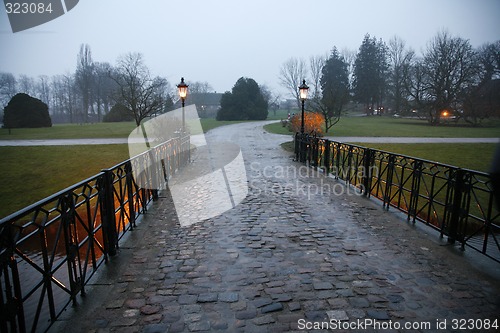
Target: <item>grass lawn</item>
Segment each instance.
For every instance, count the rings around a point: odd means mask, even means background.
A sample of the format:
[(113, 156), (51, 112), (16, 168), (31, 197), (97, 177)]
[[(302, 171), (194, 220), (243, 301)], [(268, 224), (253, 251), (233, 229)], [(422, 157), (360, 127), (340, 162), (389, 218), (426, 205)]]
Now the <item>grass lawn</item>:
[(212, 129), (222, 126), (234, 124), (244, 122), (242, 121), (217, 121), (216, 119), (210, 118), (202, 118), (204, 119), (200, 119), (201, 125), (203, 129), (204, 133), (205, 133)]
[(359, 145), (409, 156), (451, 165), (479, 171), (488, 172), (490, 169), (494, 152), (497, 144), (488, 143), (446, 144), (437, 143), (429, 144), (372, 144), (364, 143)]
[(281, 110), (271, 111), (271, 109), (268, 113), (267, 121), (268, 120), (278, 120), (287, 119), (288, 115), (288, 111), (287, 110), (279, 109)]
[(38, 140), (61, 139), (103, 138), (127, 138), (130, 132), (136, 127), (135, 122), (119, 122), (115, 123), (106, 123), (84, 124), (58, 124), (48, 128), (32, 128), (12, 129), (10, 134), (8, 129), (0, 129), (0, 140), (20, 140), (27, 139)]
[[(436, 126), (429, 125), (427, 121), (414, 119), (407, 119), (388, 117), (376, 117), (378, 116), (366, 117), (363, 116), (359, 117), (344, 117), (324, 135), (335, 137), (344, 136), (379, 137), (477, 137), (500, 137), (500, 123), (497, 121), (491, 121), (488, 126), (479, 127), (457, 126), (452, 125)], [(264, 126), (267, 131), (278, 134), (293, 134), (284, 127), (279, 123), (274, 123)]]
[[(58, 124), (48, 128), (32, 128), (12, 129), (9, 135), (9, 130), (0, 128), (0, 140), (39, 140), (62, 139), (104, 138), (127, 138), (132, 131), (136, 128), (135, 122), (114, 122), (115, 123), (76, 124)], [(242, 122), (240, 121), (218, 121), (214, 119), (205, 119), (200, 119), (202, 129), (206, 132), (217, 127)]]
[(55, 146), (9, 147), (0, 147), (0, 168), (2, 172), (0, 178), (2, 186), (0, 188), (0, 218), (42, 199), (78, 182), (96, 174), (102, 169), (111, 167), (129, 158), (127, 145), (123, 145)]
[[(485, 172), (489, 172), (496, 144), (486, 143), (453, 144), (449, 143), (444, 144), (438, 143), (434, 144), (381, 144), (359, 143), (357, 145), (386, 151), (394, 153), (441, 163), (464, 168)], [(294, 150), (293, 140), (282, 144), (282, 148), (292, 153)]]

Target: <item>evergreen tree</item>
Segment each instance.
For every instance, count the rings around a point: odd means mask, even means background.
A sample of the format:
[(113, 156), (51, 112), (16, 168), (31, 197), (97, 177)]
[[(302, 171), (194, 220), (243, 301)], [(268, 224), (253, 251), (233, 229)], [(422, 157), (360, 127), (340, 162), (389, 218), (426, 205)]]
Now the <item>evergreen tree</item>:
[(268, 102), (265, 98), (258, 84), (253, 79), (241, 77), (233, 87), (231, 92), (227, 92), (222, 95), (220, 103), (221, 107), (217, 115), (217, 120), (266, 120), (268, 113)]
[(353, 84), (354, 92), (354, 96), (357, 101), (364, 104), (372, 113), (374, 109), (374, 105), (381, 106), (385, 97), (387, 69), (388, 70), (386, 45), (381, 40), (377, 41), (374, 37), (372, 39), (368, 33), (364, 38), (358, 53), (354, 66), (354, 80)]
[(24, 93), (19, 93), (12, 98), (4, 109), (4, 126), (7, 128), (27, 128), (50, 127), (53, 125), (48, 111), (48, 105), (36, 98), (34, 98)]
[(340, 118), (342, 110), (349, 100), (349, 83), (348, 66), (343, 57), (340, 56), (336, 48), (334, 48), (330, 56), (326, 61), (322, 69), (322, 75), (320, 81), (322, 94), (320, 106), (319, 108), (324, 117), (327, 132)]

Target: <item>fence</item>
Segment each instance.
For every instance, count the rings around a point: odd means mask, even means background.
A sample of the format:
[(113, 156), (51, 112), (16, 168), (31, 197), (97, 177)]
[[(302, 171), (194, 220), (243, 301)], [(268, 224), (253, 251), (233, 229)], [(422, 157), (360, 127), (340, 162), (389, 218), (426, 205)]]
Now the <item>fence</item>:
[(357, 188), (367, 196), (373, 196), (381, 200), (384, 208), (394, 207), (407, 214), (407, 219), (412, 222), (419, 221), (439, 231), (441, 237), (447, 236), (449, 243), (460, 242), (462, 249), (467, 246), (500, 263), (500, 213), (495, 204), (492, 180), (489, 174), (430, 161), (369, 148), (312, 137), (306, 134), (297, 133), (295, 137), (295, 152), (297, 160), (322, 169), (327, 173)]
[[(76, 295), (85, 295), (85, 286), (100, 266), (116, 253), (119, 244), (125, 233), (134, 229), (139, 215), (145, 213), (149, 204), (158, 198), (158, 185), (164, 186), (170, 176), (189, 161), (190, 140), (188, 136), (179, 136), (153, 148), (144, 153), (117, 165), (34, 204), (5, 218), (0, 221), (0, 332), (42, 332), (47, 330), (69, 304), (76, 301)], [(132, 171), (141, 170), (140, 174)]]

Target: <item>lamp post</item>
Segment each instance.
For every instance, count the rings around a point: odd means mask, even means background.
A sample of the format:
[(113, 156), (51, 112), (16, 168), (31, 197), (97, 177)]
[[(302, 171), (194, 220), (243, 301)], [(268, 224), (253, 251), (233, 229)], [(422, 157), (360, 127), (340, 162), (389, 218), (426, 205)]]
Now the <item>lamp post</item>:
[(177, 85), (178, 91), (179, 96), (180, 96), (182, 108), (182, 129), (184, 133), (185, 131), (185, 112), (184, 110), (185, 100), (187, 96), (188, 89), (188, 85), (186, 83), (185, 85), (184, 79), (185, 78), (181, 77), (181, 82)]
[(304, 107), (305, 101), (307, 98), (308, 91), (309, 87), (306, 85), (305, 80), (305, 78), (302, 83), (299, 87), (299, 93), (302, 104), (301, 124), (301, 134), (303, 134), (305, 129), (305, 122)]

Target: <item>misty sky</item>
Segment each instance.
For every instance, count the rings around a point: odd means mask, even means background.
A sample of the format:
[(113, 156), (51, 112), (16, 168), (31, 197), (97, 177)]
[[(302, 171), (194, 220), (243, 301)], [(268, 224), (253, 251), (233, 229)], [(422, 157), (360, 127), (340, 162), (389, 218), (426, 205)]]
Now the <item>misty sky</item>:
[(287, 0), (196, 0), (182, 1), (160, 0), (81, 0), (72, 11), (48, 23), (16, 34), (12, 33), (5, 10), (0, 12), (0, 71), (31, 76), (65, 74), (75, 71), (77, 54), (82, 43), (90, 44), (93, 61), (108, 62), (114, 65), (119, 56), (129, 52), (141, 52), (152, 74), (166, 77), (173, 86), (184, 76), (189, 81), (207, 81), (218, 92), (229, 91), (240, 76), (250, 77), (274, 90), (284, 91), (278, 84), (279, 67), (290, 57), (307, 58), (313, 55), (328, 54), (333, 47), (357, 51), (366, 32), (387, 42), (396, 34), (419, 53), (438, 32), (445, 29), (452, 35), (469, 39), (474, 47), (500, 39), (500, 0), (311, 0), (307, 1)]

